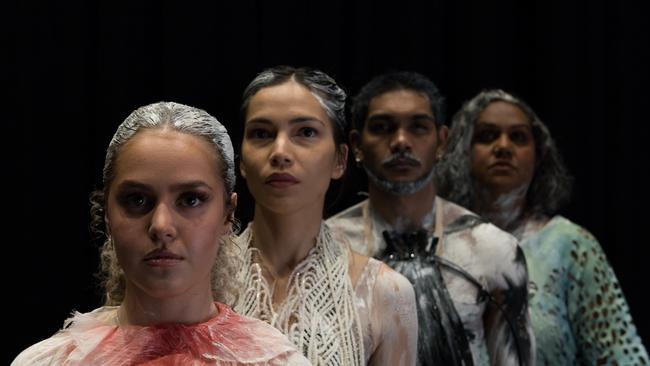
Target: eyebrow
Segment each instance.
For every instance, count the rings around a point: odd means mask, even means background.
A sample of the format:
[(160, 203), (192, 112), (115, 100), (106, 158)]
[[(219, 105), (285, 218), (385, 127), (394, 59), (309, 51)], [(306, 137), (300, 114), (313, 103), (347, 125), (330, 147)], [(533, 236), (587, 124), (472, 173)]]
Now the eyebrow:
[[(392, 114), (384, 113), (380, 113), (382, 114), (377, 114), (369, 116), (367, 120), (368, 121), (376, 121), (391, 120), (391, 121), (396, 119)], [(428, 120), (434, 122), (435, 122), (435, 120), (433, 116), (426, 114), (416, 114), (411, 116), (410, 117), (411, 120)]]
[[(198, 188), (204, 188), (208, 189), (212, 192), (212, 188), (206, 183), (197, 179), (192, 181), (184, 182), (172, 185), (171, 187), (171, 191), (179, 191), (190, 190)], [(147, 191), (152, 191), (152, 186), (136, 181), (130, 180), (126, 180), (119, 184), (118, 189), (127, 189), (131, 188), (135, 189), (139, 189)]]
[[(492, 128), (502, 128), (495, 123), (486, 121), (477, 120), (476, 125), (477, 126), (481, 125), (480, 126)], [(513, 125), (512, 125), (508, 127), (509, 129), (523, 127), (532, 130), (532, 126), (528, 123), (521, 123)]]
[[(290, 125), (296, 124), (313, 122), (317, 122), (325, 126), (325, 122), (324, 122), (317, 118), (313, 117), (297, 117), (288, 121)], [(246, 124), (257, 124), (272, 125), (273, 123), (271, 120), (263, 117), (259, 117), (246, 121)]]

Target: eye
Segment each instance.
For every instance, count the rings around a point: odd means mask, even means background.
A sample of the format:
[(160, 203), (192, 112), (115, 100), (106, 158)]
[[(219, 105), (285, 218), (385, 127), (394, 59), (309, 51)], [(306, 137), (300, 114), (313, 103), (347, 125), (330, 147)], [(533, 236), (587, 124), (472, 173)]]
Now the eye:
[(153, 206), (153, 199), (143, 193), (137, 192), (135, 193), (126, 193), (118, 196), (118, 202), (129, 212), (139, 214), (144, 214), (151, 210)]
[(514, 143), (519, 145), (523, 145), (527, 144), (530, 140), (530, 134), (525, 130), (517, 130), (510, 133), (510, 138)]
[(298, 132), (298, 135), (302, 137), (311, 138), (316, 137), (318, 134), (318, 130), (312, 127), (302, 127), (304, 128), (300, 128)]
[(271, 132), (265, 129), (261, 128), (252, 128), (248, 130), (247, 129), (246, 137), (249, 139), (267, 139), (271, 137)]
[(430, 132), (432, 128), (432, 124), (422, 121), (416, 121), (411, 124), (410, 128), (413, 133), (418, 134), (426, 134)]
[(200, 206), (209, 199), (209, 195), (199, 192), (186, 192), (181, 195), (178, 200), (178, 205), (182, 207), (191, 208), (198, 207)]
[(391, 125), (388, 121), (384, 120), (372, 120), (367, 123), (367, 128), (370, 133), (377, 134), (385, 134), (390, 133), (392, 129)]
[(486, 144), (488, 144), (492, 142), (498, 138), (499, 132), (499, 131), (492, 129), (482, 129), (477, 131), (474, 135), (474, 139), (473, 139), (475, 143)]

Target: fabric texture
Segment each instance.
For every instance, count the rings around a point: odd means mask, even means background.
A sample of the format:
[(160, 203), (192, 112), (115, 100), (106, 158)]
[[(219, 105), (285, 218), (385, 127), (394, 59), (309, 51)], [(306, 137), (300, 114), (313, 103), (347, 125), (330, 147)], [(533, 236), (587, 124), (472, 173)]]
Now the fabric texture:
[(11, 365), (145, 365), (149, 366), (162, 365), (309, 365), (309, 363), (281, 333), (261, 321), (236, 314), (224, 304), (216, 303), (219, 314), (206, 322), (193, 325), (176, 324), (151, 326), (117, 325), (118, 307), (102, 307), (89, 313), (76, 313), (66, 321), (66, 327), (52, 337), (34, 345), (21, 353)]
[(637, 332), (630, 315), (628, 306), (617, 279), (598, 241), (586, 230), (561, 216), (556, 216), (545, 224), (537, 220), (528, 221), (517, 231), (521, 237), (521, 246), (527, 258), (530, 280), (530, 311), (538, 348), (536, 365), (650, 365), (648, 354)]
[(242, 269), (241, 275), (246, 285), (235, 307), (236, 311), (268, 322), (282, 331), (303, 353), (315, 365), (413, 365), (417, 338), (417, 319), (415, 315), (415, 298), (412, 286), (405, 278), (374, 259), (369, 259), (354, 287), (351, 281), (349, 271), (350, 252), (347, 243), (332, 236), (327, 225), (323, 224), (315, 245), (304, 260), (296, 266), (289, 278), (286, 298), (279, 304), (273, 304), (273, 288), (262, 274), (262, 266), (252, 247), (252, 228), (250, 224), (240, 237), (240, 245), (248, 248), (247, 257), (249, 264)]
[[(439, 218), (444, 234), (437, 246), (436, 255), (470, 275), (475, 283), (446, 266), (439, 266), (445, 287), (462, 322), (471, 351), (473, 364), (509, 365), (532, 364), (534, 356), (534, 341), (527, 309), (527, 276), (525, 259), (513, 236), (488, 223), (458, 222), (462, 217), (475, 215), (462, 207), (437, 197), (432, 207), (439, 207), (439, 212), (434, 212)], [(393, 230), (373, 209), (367, 199), (327, 220), (333, 231), (347, 237), (353, 249), (367, 255), (382, 258), (387, 254), (387, 245), (381, 233)], [(430, 279), (436, 261), (425, 261), (419, 260), (397, 262), (384, 258), (400, 272), (409, 275), (415, 289), (419, 314), (426, 314), (436, 311)], [(433, 343), (439, 335), (435, 333), (436, 327), (426, 324), (427, 320), (420, 315), (418, 365), (430, 365), (434, 362), (425, 351), (434, 347)]]

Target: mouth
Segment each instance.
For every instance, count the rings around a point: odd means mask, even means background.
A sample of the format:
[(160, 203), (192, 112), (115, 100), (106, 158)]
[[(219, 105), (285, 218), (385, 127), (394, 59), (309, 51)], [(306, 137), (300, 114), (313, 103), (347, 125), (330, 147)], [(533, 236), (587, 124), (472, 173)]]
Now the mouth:
[(296, 178), (290, 174), (286, 173), (274, 173), (265, 179), (264, 183), (273, 187), (278, 188), (282, 188), (292, 186), (301, 182)]
[(514, 165), (508, 162), (503, 161), (499, 161), (494, 163), (489, 166), (490, 169), (508, 169), (512, 170), (516, 169)]
[(421, 165), (419, 161), (411, 158), (402, 157), (398, 158), (392, 159), (382, 164), (384, 167), (390, 169), (405, 169), (417, 167)]
[(157, 249), (147, 254), (142, 261), (151, 266), (156, 267), (169, 267), (174, 265), (184, 260), (184, 257), (165, 249)]

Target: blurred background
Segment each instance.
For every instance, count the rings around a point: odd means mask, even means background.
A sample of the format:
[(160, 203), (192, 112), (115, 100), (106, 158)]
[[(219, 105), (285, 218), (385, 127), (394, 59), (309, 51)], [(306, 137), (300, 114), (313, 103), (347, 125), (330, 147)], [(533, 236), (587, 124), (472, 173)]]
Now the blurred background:
[[(72, 310), (89, 311), (102, 304), (94, 276), (98, 263), (97, 244), (89, 234), (89, 193), (100, 185), (105, 150), (114, 130), (134, 108), (165, 99), (203, 108), (227, 125), (237, 149), (241, 140), (240, 97), (246, 84), (262, 69), (280, 64), (317, 67), (331, 75), (352, 95), (373, 76), (391, 70), (413, 70), (432, 78), (446, 97), (448, 121), (462, 103), (484, 88), (502, 88), (524, 98), (548, 125), (575, 179), (574, 196), (562, 214), (590, 230), (600, 241), (620, 281), (641, 337), (650, 337), (650, 300), (646, 294), (646, 257), (648, 189), (648, 106), (650, 27), (640, 5), (613, 1), (509, 1), (483, 2), (434, 0), (427, 2), (404, 0), (388, 5), (373, 1), (219, 1), (187, 2), (133, 1), (129, 2), (71, 0), (46, 3), (10, 2), (1, 16), (5, 66), (2, 75), (8, 96), (2, 108), (6, 130), (2, 145), (4, 189), (5, 278), (8, 287), (4, 292), (9, 340), (0, 363), (8, 364), (22, 349), (55, 333)], [(343, 197), (329, 208), (333, 213), (361, 199), (355, 193), (364, 187), (363, 175), (353, 171)], [(251, 218), (252, 201), (241, 179), (238, 216), (244, 224)]]

